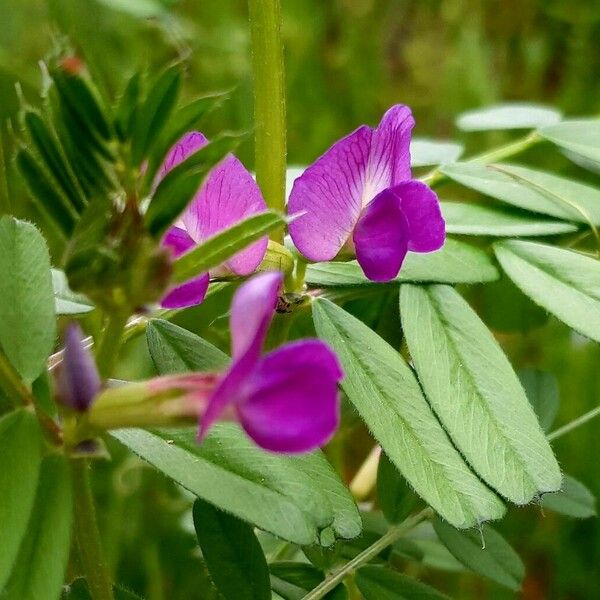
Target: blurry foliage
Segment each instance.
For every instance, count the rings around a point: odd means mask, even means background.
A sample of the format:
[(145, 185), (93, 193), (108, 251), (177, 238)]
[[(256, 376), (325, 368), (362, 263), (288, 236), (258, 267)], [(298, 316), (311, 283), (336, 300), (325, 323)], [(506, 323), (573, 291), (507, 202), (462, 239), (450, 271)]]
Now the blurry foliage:
[[(399, 101), (411, 105), (417, 119), (417, 135), (441, 138), (457, 138), (453, 120), (460, 111), (504, 100), (537, 101), (557, 106), (568, 115), (600, 113), (600, 0), (283, 0), (288, 94), (289, 164), (307, 164), (336, 139), (362, 123), (374, 123), (388, 106)], [(66, 34), (87, 63), (105, 96), (118, 97), (125, 81), (139, 67), (156, 72), (173, 59), (186, 58), (185, 98), (190, 99), (209, 91), (234, 88), (231, 99), (209, 118), (206, 132), (210, 137), (223, 129), (248, 129), (253, 124), (246, 0), (3, 0), (0, 23), (0, 133), (13, 125), (18, 103), (14, 85), (18, 78), (26, 98), (34, 104), (42, 80), (38, 61), (46, 56), (60, 35)], [(206, 580), (191, 530), (179, 527), (188, 510), (174, 486), (116, 448), (113, 465), (104, 465), (98, 480), (102, 525), (110, 559), (122, 582), (153, 600), (202, 598), (200, 580)], [(530, 320), (533, 308), (511, 289), (498, 289), (506, 306), (500, 311), (493, 295), (475, 287), (468, 297), (497, 332), (513, 364), (544, 369), (557, 375), (561, 394), (559, 425), (596, 406), (600, 397), (600, 348), (551, 318), (542, 329), (544, 318)], [(529, 566), (524, 587), (524, 598), (600, 598), (600, 528), (597, 520), (574, 521), (534, 506), (512, 512), (499, 528)], [(570, 474), (585, 482), (598, 497), (600, 493), (597, 460), (600, 425), (597, 421), (556, 442), (557, 455)], [(457, 598), (500, 598), (510, 595), (463, 572), (448, 574), (420, 567), (424, 579)], [(0, 154), (0, 184), (21, 216), (31, 216), (33, 210), (13, 173), (5, 134)], [(502, 132), (459, 135), (469, 154), (503, 141), (509, 134)], [(206, 335), (213, 318), (209, 303), (179, 318), (186, 326)], [(594, 177), (539, 147), (526, 156), (542, 169), (551, 161), (583, 178)], [(144, 345), (129, 349), (139, 357), (139, 376), (152, 368)], [(380, 331), (398, 332), (386, 319), (385, 307), (379, 307)], [(520, 333), (522, 319), (509, 310), (516, 302), (530, 329)], [(244, 144), (239, 156), (251, 167), (251, 144)], [(453, 196), (456, 185), (442, 188), (443, 197)], [(10, 177), (4, 178), (3, 161)], [(514, 318), (504, 323), (505, 313)], [(461, 188), (462, 199), (470, 194)]]

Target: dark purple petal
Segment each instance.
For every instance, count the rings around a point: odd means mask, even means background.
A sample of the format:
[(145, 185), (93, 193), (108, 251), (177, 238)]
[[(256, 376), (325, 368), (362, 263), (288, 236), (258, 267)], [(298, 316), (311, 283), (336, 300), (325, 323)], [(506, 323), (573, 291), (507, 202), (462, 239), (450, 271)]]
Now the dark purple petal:
[(393, 192), (400, 197), (402, 210), (408, 222), (409, 228), (409, 235), (408, 250), (416, 252), (431, 252), (439, 249), (443, 246), (445, 239), (445, 224), (436, 194), (422, 182), (414, 181), (405, 182), (393, 188)]
[(344, 376), (336, 354), (321, 340), (302, 340), (282, 346), (264, 357), (249, 378), (247, 395), (236, 405), (242, 426), (257, 444), (270, 451), (288, 453), (306, 452), (322, 446), (331, 438), (339, 423), (339, 403), (338, 384)]
[[(183, 308), (199, 304), (204, 300), (209, 283), (209, 274), (202, 274), (171, 290), (165, 295), (161, 301), (161, 306), (165, 308)], [(170, 248), (173, 254), (173, 258), (177, 257), (194, 247), (195, 243), (185, 230), (173, 225), (167, 232), (162, 241), (163, 246)]]
[(269, 325), (273, 317), (279, 291), (283, 281), (283, 275), (279, 272), (266, 272), (254, 276), (239, 287), (232, 300), (230, 315), (230, 327), (232, 343), (232, 354), (234, 361), (250, 351), (257, 357), (261, 352)]
[(57, 397), (62, 404), (78, 411), (85, 411), (89, 409), (101, 387), (101, 381), (93, 358), (89, 350), (83, 344), (84, 337), (83, 332), (77, 323), (72, 322), (67, 325), (65, 332), (65, 346), (63, 350), (63, 359), (57, 381)]
[(295, 180), (288, 203), (288, 215), (300, 214), (289, 226), (290, 235), (299, 251), (310, 260), (325, 261), (334, 258), (349, 238), (362, 209), (362, 204), (372, 132), (371, 128), (364, 126), (337, 142), (310, 166)]
[(364, 209), (354, 230), (353, 239), (357, 259), (367, 277), (374, 281), (383, 282), (391, 280), (398, 274), (408, 248), (409, 230), (407, 220), (402, 211), (399, 196), (389, 189), (382, 192)]
[[(230, 154), (212, 169), (198, 193), (180, 218), (191, 236), (198, 244), (248, 217), (254, 214), (262, 212), (267, 208), (259, 188), (252, 176), (234, 155)], [(248, 275), (254, 272), (263, 260), (269, 239), (265, 236), (244, 249), (228, 260), (222, 267), (228, 272), (232, 272), (238, 275)]]
[(369, 160), (369, 164), (367, 176), (367, 187), (370, 193), (363, 203), (363, 207), (383, 190), (411, 178), (410, 159), (410, 143), (412, 130), (415, 123), (410, 108), (404, 105), (394, 105), (386, 112), (377, 128), (373, 131)]

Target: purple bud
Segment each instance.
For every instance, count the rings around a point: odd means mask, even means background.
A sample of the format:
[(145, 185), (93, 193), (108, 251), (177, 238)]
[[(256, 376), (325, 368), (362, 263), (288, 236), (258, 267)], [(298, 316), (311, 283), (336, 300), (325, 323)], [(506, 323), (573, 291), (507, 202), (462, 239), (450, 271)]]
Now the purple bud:
[(89, 350), (84, 344), (84, 336), (79, 324), (72, 322), (67, 325), (64, 336), (65, 344), (63, 351), (63, 360), (57, 380), (57, 398), (64, 405), (75, 410), (83, 412), (89, 409), (101, 387), (101, 381), (93, 358)]

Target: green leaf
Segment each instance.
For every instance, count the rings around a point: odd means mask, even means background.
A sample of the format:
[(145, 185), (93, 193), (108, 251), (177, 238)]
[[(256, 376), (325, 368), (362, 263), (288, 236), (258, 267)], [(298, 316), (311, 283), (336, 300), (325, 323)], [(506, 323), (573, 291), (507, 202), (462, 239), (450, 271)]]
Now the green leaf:
[(61, 270), (57, 269), (51, 269), (54, 294), (56, 315), (71, 315), (87, 313), (95, 309), (94, 305), (85, 295), (73, 292), (69, 287), (65, 273)]
[(442, 542), (455, 558), (475, 573), (488, 578), (516, 592), (520, 589), (525, 573), (525, 568), (519, 556), (499, 533), (488, 526), (483, 526), (481, 531), (459, 531), (436, 517), (433, 523), (436, 532)]
[(152, 319), (146, 326), (146, 337), (151, 357), (159, 373), (163, 374), (170, 373), (181, 373), (191, 371), (202, 371), (221, 370), (227, 367), (230, 361), (229, 357), (220, 350), (200, 337), (180, 327), (162, 319)]
[(72, 489), (69, 468), (64, 456), (54, 454), (46, 458), (43, 462), (33, 510), (26, 535), (21, 545), (13, 571), (2, 596), (5, 600), (55, 600), (60, 597), (70, 549), (72, 513)]
[(412, 138), (410, 146), (411, 166), (415, 167), (430, 166), (454, 162), (458, 160), (464, 151), (462, 144), (446, 141), (433, 140), (422, 138)]
[[(497, 270), (488, 256), (482, 250), (455, 240), (447, 239), (443, 248), (439, 251), (427, 254), (409, 253), (398, 276), (392, 283), (410, 282), (477, 283), (496, 280), (499, 275)], [(306, 278), (308, 284), (315, 287), (337, 287), (381, 285), (367, 279), (356, 261), (346, 262), (317, 263), (308, 266)]]
[(559, 235), (576, 231), (578, 227), (574, 224), (562, 221), (558, 221), (501, 206), (487, 206), (464, 202), (441, 202), (442, 211), (446, 224), (446, 233), (467, 235), (500, 237), (539, 236)]
[[(277, 456), (268, 454), (253, 445), (239, 428), (229, 423), (218, 423), (200, 446), (197, 442), (195, 430), (167, 430), (159, 432), (150, 432), (133, 429), (113, 432), (113, 436), (135, 453), (194, 494), (217, 507), (280, 537), (298, 544), (311, 544), (317, 541), (317, 522), (308, 514), (307, 500), (311, 506), (321, 501), (318, 493), (310, 500), (311, 483), (307, 480), (301, 481), (297, 470)], [(300, 488), (304, 488), (305, 492), (300, 494)]]
[(181, 83), (181, 70), (178, 64), (165, 70), (149, 87), (150, 91), (136, 114), (133, 136), (132, 149), (132, 160), (135, 165), (139, 165), (148, 154), (159, 137), (176, 105)]
[(448, 597), (435, 589), (412, 578), (382, 566), (367, 565), (360, 568), (356, 575), (356, 585), (366, 600), (448, 600)]
[(600, 190), (562, 177), (516, 165), (501, 164), (488, 166), (472, 163), (457, 163), (440, 167), (443, 173), (460, 184), (522, 209), (580, 223), (600, 224)]
[(95, 0), (113, 10), (125, 13), (133, 17), (140, 19), (146, 19), (159, 17), (166, 14), (166, 7), (158, 0)]
[(551, 142), (565, 149), (592, 160), (596, 162), (600, 162), (600, 121), (594, 120), (569, 121), (546, 127), (540, 129), (538, 133)]
[(194, 525), (203, 556), (213, 581), (226, 600), (271, 600), (271, 591), (267, 563), (261, 547), (251, 526), (201, 500), (197, 499), (194, 504), (193, 513)]
[(600, 342), (600, 261), (572, 251), (537, 243), (513, 240), (508, 240), (493, 245), (496, 255), (503, 269), (518, 287), (538, 304), (580, 333)]
[(33, 508), (41, 461), (42, 445), (42, 435), (36, 418), (31, 412), (24, 410), (17, 410), (0, 418), (0, 453), (2, 464), (0, 471), (0, 531), (2, 531), (2, 542), (0, 546), (0, 593), (7, 581), (18, 553), (22, 538), (25, 534), (30, 515)]
[(561, 514), (577, 518), (588, 518), (596, 515), (596, 500), (592, 492), (583, 484), (574, 478), (567, 475), (564, 475), (562, 488), (559, 492), (542, 496), (540, 504), (544, 509), (548, 509)]
[(285, 220), (275, 212), (267, 210), (247, 218), (220, 233), (215, 235), (177, 259), (174, 263), (173, 283), (182, 283), (197, 275), (226, 262), (226, 260), (250, 244), (260, 239), (273, 230), (285, 225)]
[(478, 131), (520, 129), (532, 129), (557, 123), (561, 120), (561, 113), (553, 108), (531, 103), (505, 103), (465, 112), (459, 116), (456, 123), (459, 129), (466, 131)]
[(318, 336), (330, 343), (340, 358), (346, 374), (341, 386), (390, 459), (419, 495), (443, 516), (458, 527), (468, 527), (485, 520), (498, 518), (505, 512), (502, 502), (473, 474), (455, 449), (427, 403), (412, 372), (397, 352), (365, 325), (339, 307), (324, 299), (318, 299), (313, 302), (313, 319)]
[(132, 134), (132, 130), (135, 122), (135, 116), (139, 107), (139, 103), (141, 88), (141, 75), (137, 71), (127, 82), (125, 88), (116, 108), (114, 120), (117, 133), (122, 141), (128, 140)]
[(536, 369), (527, 368), (518, 371), (519, 378), (529, 400), (538, 418), (540, 425), (545, 433), (549, 430), (553, 423), (558, 412), (560, 400), (558, 382), (556, 378), (553, 374)]
[(539, 493), (559, 490), (561, 480), (560, 469), (515, 373), (494, 337), (464, 299), (451, 286), (405, 286), (401, 287), (400, 306), (403, 329), (418, 376), (428, 400), (454, 444), (483, 480), (503, 496), (520, 505), (528, 503)]
[(27, 384), (31, 384), (45, 367), (46, 361), (53, 349), (56, 331), (54, 297), (48, 250), (44, 239), (37, 229), (31, 224), (6, 216), (0, 219), (0, 299), (0, 345), (11, 363)]
[[(271, 573), (271, 583), (273, 590), (286, 600), (301, 600), (310, 591), (319, 585), (324, 580), (324, 573), (309, 563), (288, 561), (280, 561), (269, 564), (269, 569)], [(344, 586), (340, 584), (330, 592), (324, 596), (325, 600), (346, 600), (348, 597)]]
[(422, 564), (433, 569), (456, 573), (460, 573), (465, 571), (464, 567), (448, 550), (440, 541), (430, 521), (426, 521), (421, 523), (406, 534), (406, 539), (415, 545), (422, 554)]
[(157, 238), (161, 237), (169, 227), (185, 209), (196, 193), (211, 169), (239, 144), (238, 137), (222, 136), (198, 150), (170, 171), (159, 183), (152, 197), (145, 216), (145, 221), (151, 234)]
[(380, 508), (388, 522), (393, 524), (401, 522), (408, 517), (415, 508), (418, 502), (418, 498), (394, 465), (384, 453), (381, 453), (379, 460), (377, 475), (377, 496)]

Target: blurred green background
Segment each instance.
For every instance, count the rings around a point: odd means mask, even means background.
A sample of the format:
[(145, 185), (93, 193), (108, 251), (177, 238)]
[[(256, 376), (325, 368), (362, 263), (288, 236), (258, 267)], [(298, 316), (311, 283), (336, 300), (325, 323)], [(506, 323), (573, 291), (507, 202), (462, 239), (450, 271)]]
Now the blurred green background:
[[(282, 0), (286, 49), (290, 164), (307, 164), (339, 137), (362, 123), (375, 124), (388, 106), (399, 101), (411, 105), (417, 120), (416, 135), (460, 139), (471, 153), (506, 140), (507, 133), (457, 134), (453, 119), (463, 110), (506, 100), (537, 101), (557, 106), (570, 116), (600, 113), (600, 1), (587, 0)], [(253, 122), (246, 0), (1, 0), (0, 5), (0, 121), (4, 132), (18, 105), (14, 84), (19, 81), (27, 98), (35, 103), (41, 80), (39, 62), (63, 34), (67, 35), (109, 97), (117, 96), (126, 77), (139, 68), (158, 69), (173, 59), (187, 58), (188, 72), (185, 94), (190, 97), (213, 90), (233, 88), (231, 99), (207, 121), (206, 133), (210, 135), (224, 129), (250, 129)], [(145, 593), (150, 600), (201, 598), (194, 583), (202, 576), (192, 555), (193, 538), (179, 535), (180, 500), (170, 487), (148, 472), (124, 462), (116, 473), (104, 466), (106, 500), (102, 513), (112, 562), (119, 565), (120, 580)], [(523, 598), (600, 599), (600, 529), (596, 520), (574, 521), (533, 507), (513, 511), (499, 528), (521, 554), (529, 568)], [(490, 307), (490, 294), (475, 288), (471, 298), (488, 324), (497, 328), (514, 365), (543, 368), (557, 374), (562, 394), (558, 425), (594, 407), (600, 399), (600, 349), (595, 345), (574, 335), (554, 320), (524, 333), (518, 323), (495, 327), (504, 317)], [(600, 496), (599, 455), (600, 420), (560, 439), (555, 446), (563, 468)], [(505, 598), (507, 593), (469, 575), (425, 570), (422, 576), (457, 598)], [(581, 178), (594, 178), (542, 148), (527, 158), (540, 165), (552, 160), (555, 167)], [(530, 315), (531, 307), (508, 294), (502, 311)], [(250, 141), (240, 150), (241, 158), (251, 167), (252, 150)], [(143, 504), (130, 490), (142, 491)], [(120, 489), (120, 495), (109, 495), (108, 489)], [(18, 186), (10, 191), (20, 197)]]

